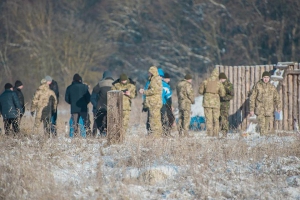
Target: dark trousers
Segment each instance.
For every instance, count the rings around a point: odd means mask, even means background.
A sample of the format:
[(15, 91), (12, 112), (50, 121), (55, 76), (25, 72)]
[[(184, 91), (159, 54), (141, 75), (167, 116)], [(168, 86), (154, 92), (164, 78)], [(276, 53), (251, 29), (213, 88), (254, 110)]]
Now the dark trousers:
[(57, 134), (56, 127), (57, 115), (57, 111), (54, 113), (52, 113), (51, 120), (51, 129), (50, 127), (51, 133), (53, 133), (55, 136)]
[[(19, 126), (19, 122), (18, 118), (8, 118), (10, 119), (5, 119), (3, 120), (4, 124), (5, 134), (8, 135), (9, 135), (9, 134), (13, 129), (13, 133), (16, 134), (20, 132)], [(12, 130), (11, 128), (12, 125)]]
[(96, 136), (97, 132), (97, 128), (100, 132), (100, 134), (105, 134), (104, 132), (106, 131), (107, 127), (107, 111), (105, 110), (98, 110), (95, 114), (94, 112), (94, 117), (93, 132), (93, 136)]
[(88, 133), (90, 129), (89, 125), (89, 121), (88, 114), (87, 112), (78, 112), (80, 113), (75, 113), (71, 114), (71, 115), (73, 122), (74, 132), (75, 134), (78, 133), (78, 126), (80, 117), (82, 118), (84, 125), (84, 126), (87, 131), (87, 133)]
[(172, 127), (173, 124), (175, 120), (175, 118), (173, 114), (171, 106), (170, 106), (166, 104), (164, 104), (161, 109), (161, 118), (163, 129), (163, 133), (166, 135), (170, 135), (170, 134)]

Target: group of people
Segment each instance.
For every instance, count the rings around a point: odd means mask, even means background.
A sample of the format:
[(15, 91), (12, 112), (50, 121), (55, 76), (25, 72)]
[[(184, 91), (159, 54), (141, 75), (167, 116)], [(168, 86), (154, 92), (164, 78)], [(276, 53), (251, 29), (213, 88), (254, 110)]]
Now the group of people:
[[(35, 114), (35, 118), (34, 129), (38, 128), (41, 122), (43, 122), (45, 131), (50, 133), (51, 132), (56, 136), (56, 128), (57, 110), (57, 106), (59, 95), (59, 91), (58, 87), (57, 82), (53, 80), (50, 76), (46, 76), (45, 78), (41, 80), (41, 84), (38, 88), (32, 100), (30, 112), (33, 117)], [(25, 112), (25, 105), (24, 96), (22, 92), (23, 86), (24, 88), (22, 81), (17, 80), (14, 87), (11, 83), (6, 83), (4, 87), (4, 92), (0, 96), (0, 114), (2, 115), (4, 124), (5, 134), (8, 135), (12, 132), (12, 133), (17, 134), (20, 132), (20, 126), (21, 120)]]
[[(137, 93), (135, 82), (124, 73), (115, 81), (110, 71), (105, 71), (102, 78), (93, 88), (90, 94), (88, 85), (84, 84), (80, 75), (76, 73), (73, 77), (72, 84), (67, 87), (65, 94), (65, 101), (70, 104), (71, 118), (73, 122), (74, 133), (77, 133), (79, 120), (81, 117), (88, 134), (96, 136), (99, 129), (100, 135), (105, 136), (107, 127), (107, 92), (111, 90), (118, 90), (123, 92), (123, 125), (124, 133), (126, 133), (130, 116), (132, 99), (136, 97)], [(175, 124), (175, 118), (173, 113), (172, 98), (172, 90), (169, 84), (171, 76), (155, 66), (151, 66), (148, 71), (148, 79), (144, 88), (137, 91), (142, 94), (143, 104), (142, 112), (147, 112), (147, 118), (146, 127), (149, 135), (156, 137), (167, 136), (171, 136), (171, 131)], [(201, 83), (199, 90), (199, 94), (203, 95), (203, 104), (206, 123), (206, 131), (208, 136), (219, 137), (219, 128), (223, 137), (226, 137), (229, 130), (229, 120), (228, 122), (230, 101), (234, 95), (234, 91), (233, 86), (224, 73), (219, 73), (217, 69), (214, 69), (210, 77)], [(59, 99), (59, 91), (57, 82), (53, 80), (49, 75), (41, 80), (40, 85), (36, 91), (32, 100), (30, 111), (31, 115), (35, 117), (34, 130), (38, 129), (42, 121), (45, 133), (56, 135), (57, 106)], [(261, 134), (265, 135), (269, 128), (269, 123), (273, 116), (275, 106), (280, 113), (280, 100), (279, 95), (276, 89), (270, 82), (270, 72), (264, 72), (261, 80), (256, 83), (251, 90), (250, 101), (250, 115), (256, 114), (258, 119)], [(0, 113), (3, 117), (5, 134), (12, 132), (16, 133), (20, 132), (20, 123), (25, 111), (24, 97), (22, 91), (23, 85), (21, 81), (17, 80), (14, 87), (10, 82), (4, 85), (5, 90), (0, 96)], [(186, 74), (182, 80), (176, 86), (178, 101), (179, 115), (177, 124), (179, 136), (184, 136), (191, 137), (188, 133), (190, 124), (191, 105), (195, 103), (195, 95), (193, 89), (192, 82), (193, 78), (191, 74)], [(90, 122), (88, 110), (88, 104), (91, 102), (93, 106), (94, 125), (90, 129)]]

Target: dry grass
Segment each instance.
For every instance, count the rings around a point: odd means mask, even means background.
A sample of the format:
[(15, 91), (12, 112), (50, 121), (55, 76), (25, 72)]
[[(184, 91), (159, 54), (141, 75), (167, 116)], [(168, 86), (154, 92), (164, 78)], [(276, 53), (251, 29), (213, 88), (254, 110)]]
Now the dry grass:
[[(29, 117), (24, 118), (22, 126), (22, 135), (15, 137), (0, 136), (1, 161), (0, 166), (0, 199), (153, 199), (162, 198), (166, 196), (170, 199), (231, 199), (289, 199), (290, 195), (282, 190), (288, 186), (285, 180), (289, 177), (299, 175), (300, 139), (294, 135), (277, 137), (273, 136), (263, 139), (236, 137), (222, 140), (206, 137), (204, 132), (191, 132), (193, 138), (179, 138), (175, 130), (172, 134), (176, 137), (168, 138), (154, 139), (147, 137), (144, 124), (145, 114), (135, 108), (130, 123), (134, 128), (128, 133), (125, 142), (119, 145), (106, 146), (106, 138), (68, 138), (65, 132), (64, 121), (68, 120), (68, 115), (59, 115), (58, 132), (58, 138), (48, 138), (41, 135), (32, 135), (30, 129), (33, 124), (33, 119)], [(161, 172), (160, 167), (168, 167), (176, 174), (171, 176)], [(137, 170), (141, 176), (128, 176), (129, 170)], [(298, 165), (298, 167), (290, 168), (286, 166)], [(137, 99), (134, 104), (141, 103)], [(226, 186), (226, 190), (219, 189)]]

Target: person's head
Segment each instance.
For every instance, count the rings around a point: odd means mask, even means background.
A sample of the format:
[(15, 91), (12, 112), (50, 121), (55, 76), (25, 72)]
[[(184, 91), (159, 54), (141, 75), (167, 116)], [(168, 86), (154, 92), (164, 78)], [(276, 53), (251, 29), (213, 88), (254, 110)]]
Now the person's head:
[(47, 84), (47, 80), (45, 79), (43, 79), (40, 81), (41, 85)]
[(6, 83), (4, 87), (6, 91), (7, 90), (13, 90), (13, 85), (10, 83)]
[(120, 81), (122, 84), (126, 84), (128, 80), (128, 79), (127, 75), (123, 73), (123, 74), (120, 75)]
[(148, 75), (150, 76), (154, 76), (159, 75), (158, 72), (158, 70), (156, 66), (152, 66), (150, 67), (148, 73), (149, 71)]
[(219, 79), (222, 83), (226, 81), (227, 77), (225, 74), (225, 72), (224, 74), (223, 72), (219, 74)]
[(110, 79), (108, 78), (113, 79), (112, 74), (109, 70), (105, 70), (107, 71), (104, 71), (102, 76), (102, 80), (108, 79)]
[(53, 79), (52, 78), (51, 76), (47, 75), (47, 77), (46, 75), (44, 79), (48, 82), (46, 83), (50, 85), (51, 84)]
[(184, 78), (185, 80), (191, 83), (192, 81), (192, 75), (188, 74), (186, 74)]
[(268, 71), (264, 71), (266, 72), (263, 72), (262, 77), (262, 79), (264, 83), (268, 83), (270, 80), (270, 76), (271, 76), (269, 72)]
[(80, 75), (76, 73), (75, 75), (74, 73), (73, 80), (73, 81), (78, 82), (82, 82), (82, 79)]
[(18, 79), (15, 83), (15, 88), (23, 89), (23, 83), (19, 80)]
[(169, 73), (164, 73), (164, 81), (168, 83), (170, 82), (170, 78), (171, 78)]

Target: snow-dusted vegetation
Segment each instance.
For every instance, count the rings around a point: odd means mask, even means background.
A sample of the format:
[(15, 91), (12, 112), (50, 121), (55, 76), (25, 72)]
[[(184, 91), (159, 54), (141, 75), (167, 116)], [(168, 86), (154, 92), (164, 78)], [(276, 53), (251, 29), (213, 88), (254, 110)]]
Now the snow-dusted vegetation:
[(174, 138), (153, 139), (147, 136), (143, 120), (144, 115), (139, 115), (141, 123), (133, 125), (124, 143), (108, 146), (106, 138), (83, 138), (79, 137), (69, 138), (65, 131), (64, 122), (59, 123), (58, 138), (45, 138), (42, 133), (33, 135), (26, 128), (32, 126), (32, 119), (25, 117), (21, 136), (15, 137), (0, 135), (0, 142), (0, 199), (300, 199), (300, 136), (292, 132), (277, 132), (266, 137), (260, 137), (255, 134), (244, 137), (238, 132), (233, 132), (225, 139), (219, 139), (207, 137), (204, 132), (191, 131), (192, 138), (179, 138), (175, 129), (173, 133)]

